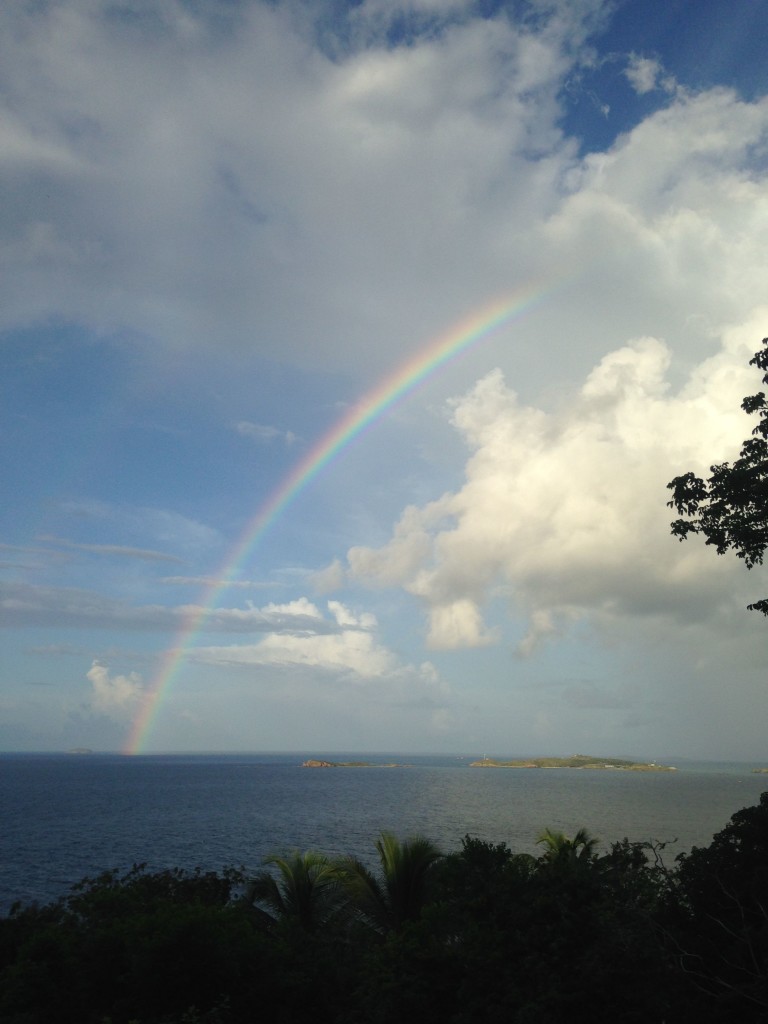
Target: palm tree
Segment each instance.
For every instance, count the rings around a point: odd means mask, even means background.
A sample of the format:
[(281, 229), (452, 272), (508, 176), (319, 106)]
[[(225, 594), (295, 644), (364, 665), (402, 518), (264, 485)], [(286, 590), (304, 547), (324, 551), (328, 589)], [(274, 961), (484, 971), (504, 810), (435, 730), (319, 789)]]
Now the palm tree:
[(294, 852), (285, 856), (272, 855), (263, 862), (278, 869), (278, 878), (268, 870), (261, 871), (252, 881), (246, 894), (248, 902), (260, 904), (273, 920), (291, 921), (308, 931), (313, 931), (324, 925), (348, 903), (342, 879), (334, 863), (323, 854), (310, 851), (305, 853)]
[(539, 836), (537, 843), (544, 846), (545, 850), (541, 859), (547, 864), (561, 868), (587, 864), (592, 860), (599, 840), (591, 836), (586, 829), (580, 828), (572, 838), (567, 837), (564, 833), (547, 829)]
[(391, 833), (383, 832), (376, 843), (381, 866), (381, 877), (376, 877), (359, 859), (350, 857), (338, 863), (348, 890), (361, 918), (380, 933), (400, 930), (405, 923), (419, 918), (426, 901), (430, 869), (443, 856), (428, 839), (417, 837), (401, 842)]

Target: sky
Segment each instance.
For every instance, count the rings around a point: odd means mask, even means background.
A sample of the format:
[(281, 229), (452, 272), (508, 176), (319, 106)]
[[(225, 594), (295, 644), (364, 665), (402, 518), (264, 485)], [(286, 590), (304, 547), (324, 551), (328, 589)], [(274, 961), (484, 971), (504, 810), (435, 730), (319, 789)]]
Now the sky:
[(199, 751), (406, 752), (517, 755), (595, 754), (768, 762), (768, 622), (745, 606), (768, 594), (768, 575), (691, 538), (682, 544), (670, 535), (669, 480), (735, 457), (753, 425), (739, 403), (761, 385), (750, 359), (768, 333), (768, 77), (764, 57), (768, 6), (759, 0), (223, 0), (25, 0), (0, 6), (0, 751)]

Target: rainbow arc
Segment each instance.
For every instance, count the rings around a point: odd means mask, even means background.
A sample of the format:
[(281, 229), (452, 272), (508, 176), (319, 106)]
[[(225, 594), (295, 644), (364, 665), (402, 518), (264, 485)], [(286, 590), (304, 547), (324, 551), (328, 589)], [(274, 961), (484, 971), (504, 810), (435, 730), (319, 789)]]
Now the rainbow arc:
[(281, 517), (296, 498), (345, 448), (349, 443), (396, 404), (403, 401), (424, 381), (446, 364), (502, 327), (535, 307), (552, 290), (529, 286), (510, 297), (486, 305), (431, 341), (364, 395), (308, 450), (257, 510), (214, 578), (185, 618), (171, 645), (164, 653), (149, 685), (124, 747), (124, 753), (136, 754), (144, 751), (163, 703), (196, 637), (202, 630), (220, 595), (235, 577), (274, 523)]

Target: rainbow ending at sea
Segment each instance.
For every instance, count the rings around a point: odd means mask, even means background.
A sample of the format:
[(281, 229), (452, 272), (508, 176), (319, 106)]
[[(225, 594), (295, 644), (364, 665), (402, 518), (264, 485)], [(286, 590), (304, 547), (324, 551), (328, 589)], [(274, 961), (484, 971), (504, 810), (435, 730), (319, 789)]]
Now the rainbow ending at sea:
[(196, 605), (190, 606), (170, 646), (161, 657), (159, 665), (145, 690), (142, 702), (123, 748), (125, 754), (138, 754), (144, 751), (164, 701), (196, 637), (200, 633), (220, 594), (227, 588), (273, 524), (280, 518), (291, 503), (339, 454), (357, 436), (447, 363), (503, 326), (533, 309), (552, 289), (530, 285), (511, 296), (491, 302), (455, 324), (419, 350), (358, 400), (303, 456), (256, 511), (211, 582), (202, 592)]

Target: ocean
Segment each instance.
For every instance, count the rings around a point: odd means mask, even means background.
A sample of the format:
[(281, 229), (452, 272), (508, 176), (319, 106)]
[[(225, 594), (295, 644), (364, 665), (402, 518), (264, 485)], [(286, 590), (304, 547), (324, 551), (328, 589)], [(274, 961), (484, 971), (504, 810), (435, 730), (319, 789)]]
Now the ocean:
[[(424, 835), (446, 852), (458, 851), (464, 834), (507, 845), (515, 852), (537, 853), (536, 839), (545, 827), (571, 834), (583, 826), (607, 848), (614, 840), (665, 842), (664, 861), (671, 866), (677, 854), (708, 843), (737, 810), (756, 803), (768, 780), (744, 764), (681, 763), (675, 772), (645, 773), (559, 769), (470, 769), (471, 757), (306, 752), (295, 754), (190, 755), (0, 754), (0, 912), (6, 913), (14, 901), (45, 903), (59, 897), (83, 877), (144, 862), (152, 869), (176, 867), (216, 870), (232, 865), (256, 872), (267, 854), (313, 849), (331, 855), (354, 854), (373, 866), (376, 862), (374, 842), (383, 829), (402, 837)], [(306, 757), (397, 763), (397, 767), (312, 769), (301, 767)]]

